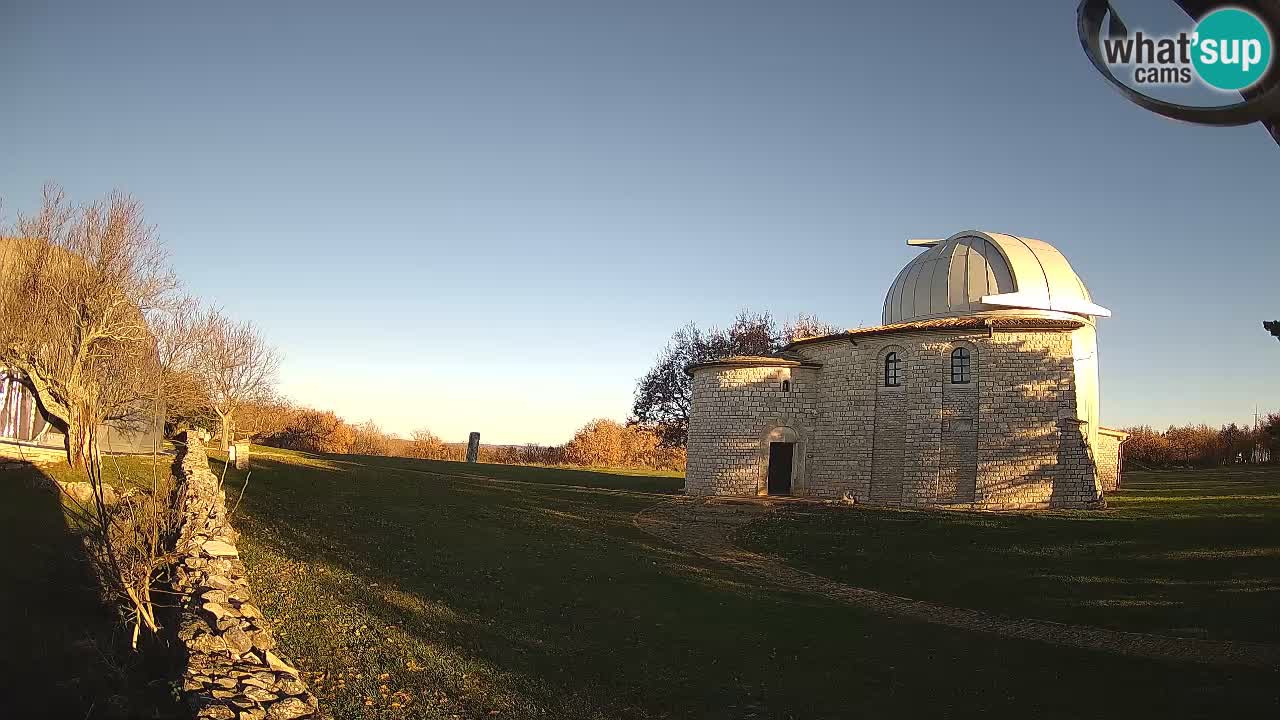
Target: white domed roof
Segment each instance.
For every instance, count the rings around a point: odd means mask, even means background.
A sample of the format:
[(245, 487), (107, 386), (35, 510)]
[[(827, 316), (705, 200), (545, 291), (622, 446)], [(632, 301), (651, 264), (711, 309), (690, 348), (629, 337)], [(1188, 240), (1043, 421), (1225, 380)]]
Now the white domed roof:
[(1053, 246), (1038, 240), (996, 233), (965, 231), (944, 240), (910, 240), (908, 244), (930, 247), (902, 270), (888, 292), (884, 305), (883, 321), (885, 325), (931, 318), (986, 314), (1031, 314), (1061, 318), (1065, 314), (1089, 316), (1110, 316), (1110, 311), (1093, 303), (1087, 288), (1062, 254)]

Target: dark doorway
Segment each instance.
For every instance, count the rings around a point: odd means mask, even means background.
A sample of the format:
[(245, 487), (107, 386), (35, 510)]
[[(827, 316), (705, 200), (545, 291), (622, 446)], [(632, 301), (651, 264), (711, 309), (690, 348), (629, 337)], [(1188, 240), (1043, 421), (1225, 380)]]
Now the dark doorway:
[(769, 495), (789, 495), (792, 490), (791, 481), (792, 475), (794, 442), (772, 442), (770, 448), (768, 470), (768, 486), (767, 491)]

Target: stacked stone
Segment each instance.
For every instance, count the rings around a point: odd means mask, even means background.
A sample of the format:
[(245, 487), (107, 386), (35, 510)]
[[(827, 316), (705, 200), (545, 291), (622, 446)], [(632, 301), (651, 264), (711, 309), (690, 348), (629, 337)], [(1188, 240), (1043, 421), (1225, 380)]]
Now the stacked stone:
[(204, 443), (195, 433), (187, 433), (186, 447), (178, 455), (179, 538), (176, 545), (179, 561), (175, 574), (175, 591), (180, 595), (182, 608), (178, 634), (188, 653), (183, 680), (183, 693), (198, 720), (291, 720), (318, 716), (318, 703), (296, 670), (277, 653), (271, 628), (253, 601), (253, 594), (235, 544), (238, 535), (228, 523), (225, 496), (218, 479), (209, 468)]

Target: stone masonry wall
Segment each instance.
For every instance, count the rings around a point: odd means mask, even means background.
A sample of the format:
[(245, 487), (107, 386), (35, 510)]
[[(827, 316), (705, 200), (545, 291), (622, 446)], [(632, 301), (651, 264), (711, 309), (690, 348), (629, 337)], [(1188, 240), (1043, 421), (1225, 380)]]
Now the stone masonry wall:
[[(882, 493), (901, 497), (893, 479), (902, 473), (892, 470), (892, 463), (904, 461), (906, 454), (905, 435), (893, 425), (902, 422), (903, 394), (880, 394), (878, 389), (882, 381), (881, 352), (890, 342), (873, 346), (853, 343), (845, 340), (798, 347), (799, 354), (822, 365), (818, 373), (815, 406), (816, 414), (811, 453), (807, 463), (809, 495), (836, 499), (846, 492), (861, 502), (868, 502), (871, 494), (872, 466), (877, 463), (882, 469), (877, 489), (877, 503)], [(881, 438), (878, 450), (875, 441), (878, 432)], [(911, 364), (903, 365), (910, 372)], [(891, 438), (898, 438), (896, 447)]]
[[(977, 474), (978, 432), (978, 393), (973, 383), (966, 385), (944, 384), (942, 409), (939, 465), (936, 490), (933, 495), (937, 502), (947, 504), (973, 503), (975, 499)], [(975, 378), (978, 371), (977, 363), (973, 362), (971, 366)]]
[[(838, 339), (794, 348), (794, 353), (822, 367), (807, 370), (800, 405), (784, 409), (768, 392), (779, 369), (770, 367), (704, 368), (695, 372), (686, 485), (691, 494), (757, 495), (768, 467), (764, 429), (787, 421), (802, 429), (804, 454), (801, 476), (795, 481), (793, 494), (834, 498), (847, 494), (859, 501), (881, 504), (934, 505), (995, 509), (1096, 506), (1102, 500), (1094, 458), (1100, 448), (1089, 448), (1087, 428), (1078, 421), (1072, 333), (1059, 331), (968, 331), (901, 333)], [(972, 383), (950, 383), (950, 352), (961, 345), (970, 350)], [(884, 388), (884, 356), (893, 350), (903, 362), (903, 382), (900, 388)]]
[(1104, 492), (1113, 492), (1119, 489), (1121, 481), (1121, 474), (1123, 445), (1121, 437), (1104, 431), (1098, 433), (1098, 445), (1097, 460), (1099, 484)]
[(183, 693), (197, 719), (204, 720), (291, 720), (318, 716), (318, 702), (293, 667), (278, 654), (270, 625), (257, 607), (235, 544), (238, 535), (228, 522), (225, 495), (216, 476), (210, 470), (203, 441), (188, 432), (185, 449), (180, 449), (175, 465), (178, 482), (179, 536), (176, 547), (179, 560), (173, 585), (181, 604), (178, 636), (187, 651), (186, 669), (182, 681)]
[(980, 347), (985, 355), (979, 378), (979, 431), (976, 506), (992, 509), (1012, 509), (1062, 507), (1090, 507), (1101, 499), (1084, 427), (1077, 421), (1077, 390), (1074, 380), (1074, 349), (1070, 332), (998, 332)]
[[(866, 499), (875, 504), (898, 504), (904, 501), (904, 472), (907, 459), (907, 439), (909, 432), (907, 425), (907, 400), (904, 388), (886, 388), (877, 389), (875, 397), (874, 432), (872, 436), (872, 466), (873, 470)], [(815, 448), (815, 455), (823, 455), (826, 448)]]
[[(803, 357), (819, 364), (816, 430), (809, 462), (809, 488), (816, 497), (839, 497), (847, 492), (858, 500), (881, 504), (947, 504), (972, 502), (976, 465), (978, 415), (976, 382), (964, 385), (950, 384), (950, 352), (960, 345), (970, 349), (975, 381), (981, 361), (975, 342), (986, 339), (986, 332), (959, 333), (919, 332), (836, 340), (795, 349)], [(902, 367), (902, 387), (884, 387), (884, 363), (887, 352), (896, 352)]]
[[(795, 436), (776, 435), (776, 441), (794, 441), (793, 477), (803, 479), (806, 445), (811, 434), (814, 400), (814, 371), (799, 367), (728, 367), (705, 367), (694, 373), (692, 402), (689, 429), (685, 492), (692, 495), (758, 495), (766, 492), (769, 438), (772, 431), (793, 431)], [(793, 486), (792, 494), (804, 494), (803, 480), (798, 480)], [(782, 391), (782, 381), (790, 381), (790, 391)]]

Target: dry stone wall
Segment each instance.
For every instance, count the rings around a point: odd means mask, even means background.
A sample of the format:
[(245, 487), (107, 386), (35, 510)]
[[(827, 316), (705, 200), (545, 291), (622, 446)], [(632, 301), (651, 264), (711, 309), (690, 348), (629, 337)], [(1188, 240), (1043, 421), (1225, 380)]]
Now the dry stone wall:
[[(1102, 502), (1097, 455), (1114, 452), (1103, 443), (1091, 448), (1087, 428), (1079, 419), (1079, 391), (1075, 379), (1075, 349), (1071, 332), (1058, 330), (994, 331), (923, 331), (836, 339), (794, 347), (794, 352), (813, 367), (791, 368), (791, 374), (805, 377), (792, 399), (777, 394), (780, 367), (707, 366), (694, 371), (688, 454), (687, 492), (698, 494), (756, 495), (764, 492), (768, 456), (764, 440), (772, 428), (787, 425), (801, 431), (796, 463), (802, 468), (792, 493), (886, 504), (937, 505), (991, 509), (1094, 507)], [(971, 383), (951, 383), (950, 355), (958, 346), (970, 350)], [(884, 358), (895, 351), (902, 362), (902, 387), (884, 387)]]
[(228, 522), (225, 496), (219, 481), (209, 467), (203, 440), (188, 432), (185, 449), (181, 449), (175, 463), (178, 483), (179, 536), (175, 547), (179, 558), (173, 587), (181, 602), (178, 636), (188, 653), (181, 688), (196, 718), (203, 720), (291, 720), (318, 716), (318, 702), (296, 671), (278, 651), (270, 625), (258, 609), (236, 546), (237, 534)]

